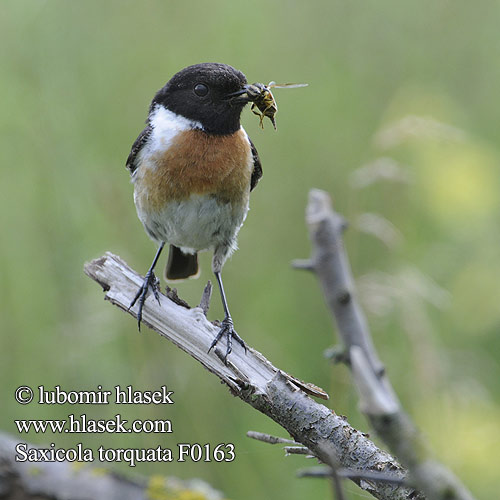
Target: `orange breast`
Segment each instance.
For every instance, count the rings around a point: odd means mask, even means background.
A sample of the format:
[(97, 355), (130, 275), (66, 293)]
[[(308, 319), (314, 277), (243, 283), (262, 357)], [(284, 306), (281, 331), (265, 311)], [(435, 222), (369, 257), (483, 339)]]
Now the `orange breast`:
[(155, 153), (149, 160), (137, 182), (141, 184), (135, 188), (147, 195), (147, 206), (153, 210), (160, 210), (168, 201), (178, 201), (188, 198), (193, 194), (213, 194), (223, 202), (246, 203), (248, 196), (253, 163), (250, 145), (245, 133), (242, 129), (229, 136), (212, 136), (200, 130), (192, 130), (181, 132), (174, 139), (165, 153)]

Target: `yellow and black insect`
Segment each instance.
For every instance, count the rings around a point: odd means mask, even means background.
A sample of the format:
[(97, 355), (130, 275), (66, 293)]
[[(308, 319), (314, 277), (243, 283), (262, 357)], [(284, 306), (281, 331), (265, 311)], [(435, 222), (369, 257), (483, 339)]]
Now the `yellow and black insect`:
[(295, 84), (291, 83), (287, 84), (277, 84), (273, 81), (266, 85), (259, 83), (255, 83), (247, 86), (247, 93), (252, 100), (251, 111), (255, 114), (260, 117), (260, 127), (264, 129), (263, 122), (264, 117), (268, 117), (273, 125), (274, 129), (276, 129), (276, 122), (274, 117), (278, 110), (277, 104), (270, 89), (273, 88), (297, 88), (306, 86), (309, 84)]

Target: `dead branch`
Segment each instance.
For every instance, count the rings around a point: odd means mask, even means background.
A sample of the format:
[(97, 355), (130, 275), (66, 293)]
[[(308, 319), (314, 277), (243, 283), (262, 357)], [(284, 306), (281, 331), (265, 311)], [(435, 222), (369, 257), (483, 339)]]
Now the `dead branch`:
[[(227, 385), (232, 393), (269, 417), (286, 429), (296, 442), (301, 443), (323, 462), (330, 465), (333, 455), (341, 467), (354, 470), (390, 472), (400, 477), (405, 477), (405, 470), (387, 453), (379, 449), (362, 433), (350, 426), (346, 419), (336, 415), (333, 411), (311, 399), (307, 394), (325, 398), (325, 393), (311, 384), (306, 384), (276, 368), (260, 353), (249, 347), (247, 352), (236, 344), (226, 366), (222, 360), (223, 352), (216, 349), (216, 355), (208, 352), (210, 344), (217, 332), (217, 327), (209, 322), (200, 308), (188, 308), (160, 294), (160, 303), (148, 297), (143, 312), (143, 322), (186, 352)], [(102, 257), (86, 264), (85, 272), (102, 286), (105, 292), (105, 299), (126, 311), (138, 288), (144, 279), (117, 256), (108, 253)], [(416, 498), (413, 490), (395, 484), (371, 483), (353, 480), (376, 498), (390, 500)], [(135, 316), (135, 308), (128, 312)]]
[(330, 197), (326, 192), (314, 189), (310, 191), (306, 217), (313, 249), (311, 258), (306, 261), (302, 260), (296, 262), (296, 267), (314, 271), (318, 278), (335, 321), (344, 346), (342, 355), (336, 358), (346, 361), (351, 368), (354, 380), (360, 395), (360, 406), (376, 431), (394, 453), (409, 470), (409, 481), (413, 484), (431, 500), (472, 500), (472, 496), (454, 475), (441, 464), (432, 459), (427, 443), (408, 416), (403, 411), (375, 350), (367, 322), (356, 297), (353, 278), (341, 235), (346, 225), (344, 219), (333, 210)]

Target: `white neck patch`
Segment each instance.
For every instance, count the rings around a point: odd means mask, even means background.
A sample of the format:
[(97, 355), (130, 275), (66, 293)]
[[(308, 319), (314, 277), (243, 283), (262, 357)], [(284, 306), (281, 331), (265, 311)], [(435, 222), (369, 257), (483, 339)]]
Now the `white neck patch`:
[(149, 121), (153, 129), (153, 137), (156, 139), (161, 139), (166, 142), (170, 142), (173, 137), (179, 132), (180, 132), (192, 129), (204, 129), (201, 123), (184, 117), (175, 113), (160, 105), (157, 105), (150, 117)]
[(204, 130), (201, 123), (181, 116), (167, 109), (163, 106), (157, 105), (149, 118), (149, 122), (153, 129), (148, 149), (149, 154), (160, 151), (164, 151), (169, 148), (175, 136), (179, 133), (187, 130), (196, 129)]

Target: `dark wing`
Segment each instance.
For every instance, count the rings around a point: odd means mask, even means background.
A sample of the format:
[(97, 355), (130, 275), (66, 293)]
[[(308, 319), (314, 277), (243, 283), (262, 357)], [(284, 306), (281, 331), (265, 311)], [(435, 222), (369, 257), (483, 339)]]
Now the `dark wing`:
[(135, 141), (132, 147), (129, 155), (126, 162), (126, 169), (127, 167), (132, 175), (137, 167), (136, 163), (136, 159), (138, 154), (141, 150), (149, 138), (153, 129), (152, 129), (151, 125), (147, 125), (146, 127), (140, 134)]
[(261, 162), (257, 151), (254, 145), (250, 139), (249, 140), (250, 142), (254, 165), (253, 164), (253, 169), (251, 177), (250, 192), (254, 189), (263, 174)]

